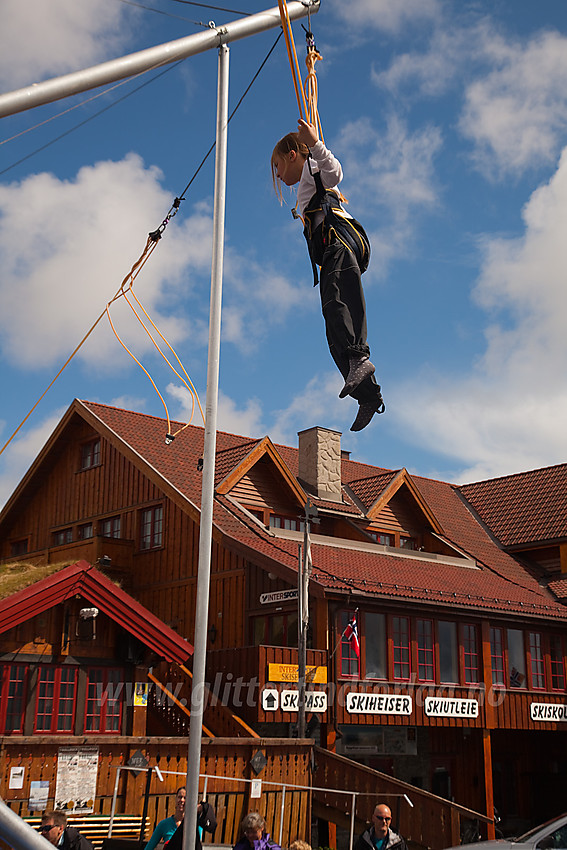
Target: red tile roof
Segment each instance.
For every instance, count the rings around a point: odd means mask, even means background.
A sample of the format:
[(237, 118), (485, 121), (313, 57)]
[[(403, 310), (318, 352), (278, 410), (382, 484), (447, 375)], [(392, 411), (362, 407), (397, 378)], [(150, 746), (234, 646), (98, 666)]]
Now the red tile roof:
[(398, 471), (387, 471), (368, 477), (357, 480), (350, 481), (348, 486), (364, 505), (367, 510), (374, 504), (387, 486), (395, 477)]
[(184, 664), (193, 653), (193, 647), (152, 613), (86, 561), (80, 561), (62, 569), (0, 601), (0, 634), (76, 595), (86, 599), (146, 645), (168, 661)]
[[(479, 569), (471, 569), (439, 557), (415, 554), (402, 557), (371, 546), (368, 551), (340, 540), (334, 545), (319, 545), (316, 534), (312, 535), (313, 579), (320, 591), (363, 594), (413, 602), (434, 601), (438, 604), (560, 618), (567, 621), (567, 610), (512, 557), (502, 551), (478, 521), (457, 488), (449, 484), (412, 475), (413, 482), (442, 527), (446, 538), (479, 564)], [(171, 486), (192, 505), (200, 506), (201, 474), (197, 469), (197, 461), (202, 456), (203, 429), (195, 426), (187, 427), (169, 447), (165, 445), (165, 420), (83, 401), (82, 406), (135, 452), (147, 469), (162, 480), (165, 492)], [(249, 558), (280, 566), (291, 578), (297, 567), (297, 540), (279, 537), (252, 520), (226, 496), (216, 495), (214, 509), (214, 524), (224, 534), (225, 544), (249, 552)], [(379, 486), (395, 473), (391, 470), (342, 459), (343, 483), (359, 482), (365, 479), (376, 479)], [(217, 435), (217, 449), (225, 466), (229, 457), (236, 462), (256, 441), (219, 431)], [(298, 449), (276, 445), (277, 450), (293, 475), (298, 473)]]
[(474, 483), (462, 486), (459, 489), (481, 519), (492, 531), (503, 546), (510, 546), (556, 540), (567, 539), (567, 463)]

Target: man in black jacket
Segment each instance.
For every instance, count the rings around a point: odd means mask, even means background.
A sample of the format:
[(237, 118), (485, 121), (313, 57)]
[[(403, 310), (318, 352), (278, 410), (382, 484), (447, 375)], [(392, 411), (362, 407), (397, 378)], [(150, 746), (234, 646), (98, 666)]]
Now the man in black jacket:
[(93, 845), (76, 828), (67, 826), (67, 815), (62, 811), (57, 810), (53, 811), (45, 811), (42, 816), (42, 823), (39, 829), (40, 833), (51, 843), (62, 850), (93, 850)]
[(372, 817), (372, 826), (359, 837), (355, 845), (354, 850), (395, 850), (408, 850), (407, 845), (403, 837), (391, 828), (391, 822), (392, 818), (390, 808), (384, 804), (377, 804)]

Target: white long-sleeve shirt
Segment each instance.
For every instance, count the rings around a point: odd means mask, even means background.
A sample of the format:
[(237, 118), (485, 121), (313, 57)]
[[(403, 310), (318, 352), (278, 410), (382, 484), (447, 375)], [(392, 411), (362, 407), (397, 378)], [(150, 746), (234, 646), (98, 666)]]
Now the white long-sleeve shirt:
[(310, 148), (311, 156), (310, 164), (306, 159), (297, 188), (297, 209), (302, 218), (305, 209), (316, 190), (315, 181), (309, 170), (310, 165), (313, 172), (320, 171), (322, 182), (325, 189), (332, 189), (340, 183), (343, 177), (343, 172), (340, 162), (325, 146), (319, 139), (314, 146)]

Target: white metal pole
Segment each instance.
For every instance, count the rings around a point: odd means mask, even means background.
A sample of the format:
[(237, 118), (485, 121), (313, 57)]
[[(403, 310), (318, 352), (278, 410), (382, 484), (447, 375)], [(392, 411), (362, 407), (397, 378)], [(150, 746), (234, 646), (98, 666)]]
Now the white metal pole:
[(108, 837), (111, 837), (113, 828), (115, 814), (116, 808), (117, 798), (121, 768), (119, 765), (116, 770), (116, 775), (113, 794), (112, 802), (111, 813), (108, 832)]
[(352, 793), (352, 804), (350, 829), (349, 844), (349, 850), (353, 850), (355, 821), (356, 805), (357, 798), (356, 793)]
[[(34, 84), (21, 89), (0, 95), (0, 118), (48, 103), (157, 68), (205, 51), (282, 25), (279, 8), (273, 8), (250, 16), (160, 45), (156, 46), (76, 72)], [(319, 8), (319, 0), (290, 0), (288, 7), (290, 21), (316, 12)]]
[(209, 597), (214, 493), (214, 484), (218, 398), (224, 238), (228, 121), (229, 49), (225, 44), (219, 48), (214, 201), (208, 361), (200, 529), (194, 639), (193, 672), (191, 695), (191, 710), (188, 761), (186, 807), (183, 850), (194, 850), (197, 821), (197, 811), (202, 730)]
[(15, 813), (4, 801), (0, 799), (0, 835), (10, 846), (16, 850), (45, 850), (46, 844), (46, 839)]

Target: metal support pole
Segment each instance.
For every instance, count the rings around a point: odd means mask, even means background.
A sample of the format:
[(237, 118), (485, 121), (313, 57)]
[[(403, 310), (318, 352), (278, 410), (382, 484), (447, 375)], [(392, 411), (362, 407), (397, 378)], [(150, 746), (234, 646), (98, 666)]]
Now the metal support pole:
[(108, 837), (111, 837), (113, 828), (115, 814), (116, 808), (117, 798), (121, 768), (118, 766), (116, 770), (116, 775), (113, 794), (111, 812), (108, 833)]
[(0, 835), (10, 846), (16, 850), (45, 850), (46, 844), (46, 839), (35, 830), (15, 813), (4, 801), (0, 799)]
[[(223, 25), (94, 66), (86, 69), (34, 84), (21, 89), (0, 95), (0, 118), (29, 109), (154, 69), (243, 38), (281, 26), (280, 8), (273, 8)], [(288, 7), (289, 19), (294, 20), (319, 11), (319, 0), (290, 0)]]
[(352, 793), (352, 802), (350, 830), (349, 850), (353, 850), (354, 838), (355, 819), (356, 807), (356, 793)]
[(284, 784), (282, 787), (282, 795), (280, 815), (280, 825), (278, 842), (280, 846), (282, 846), (283, 834), (284, 817), (285, 807), (286, 787)]
[(193, 850), (196, 832), (202, 728), (204, 709), (204, 692), (213, 519), (214, 485), (218, 399), (224, 237), (228, 124), (229, 47), (224, 45), (219, 48), (218, 75), (213, 233), (207, 383), (199, 548), (195, 620), (190, 729), (188, 754), (187, 791), (183, 850)]

